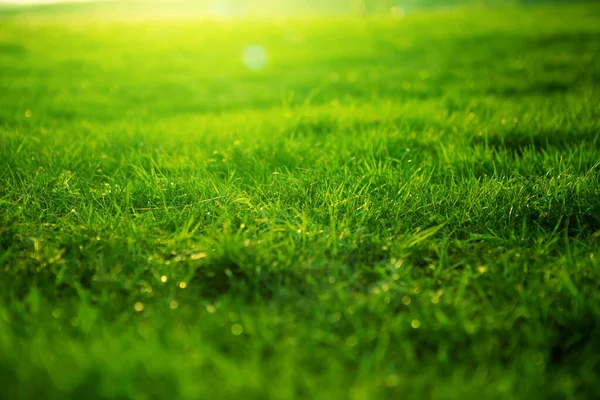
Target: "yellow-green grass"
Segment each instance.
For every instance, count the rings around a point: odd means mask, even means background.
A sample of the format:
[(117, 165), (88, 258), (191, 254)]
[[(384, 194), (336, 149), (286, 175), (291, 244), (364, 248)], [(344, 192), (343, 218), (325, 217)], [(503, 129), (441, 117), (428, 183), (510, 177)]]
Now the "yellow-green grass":
[[(187, 398), (342, 398), (363, 399), (386, 398), (597, 398), (600, 363), (599, 241), (600, 237), (600, 7), (590, 4), (409, 13), (404, 19), (385, 17), (341, 17), (218, 21), (180, 15), (175, 18), (109, 18), (90, 13), (4, 13), (0, 18), (0, 398)], [(269, 56), (263, 70), (246, 69), (241, 57), (249, 45), (261, 46)]]

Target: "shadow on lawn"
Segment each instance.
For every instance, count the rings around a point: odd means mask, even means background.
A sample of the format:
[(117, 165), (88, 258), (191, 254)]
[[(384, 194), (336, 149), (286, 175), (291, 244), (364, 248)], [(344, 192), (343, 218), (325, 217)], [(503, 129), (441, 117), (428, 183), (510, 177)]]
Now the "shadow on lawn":
[(506, 152), (521, 158), (526, 151), (533, 151), (538, 152), (550, 149), (555, 149), (561, 151), (578, 147), (582, 145), (595, 147), (600, 139), (600, 135), (597, 131), (590, 127), (582, 130), (549, 130), (533, 133), (522, 130), (516, 130), (510, 133), (498, 134), (496, 133), (485, 136), (475, 136), (472, 140), (472, 146), (484, 146), (496, 152)]

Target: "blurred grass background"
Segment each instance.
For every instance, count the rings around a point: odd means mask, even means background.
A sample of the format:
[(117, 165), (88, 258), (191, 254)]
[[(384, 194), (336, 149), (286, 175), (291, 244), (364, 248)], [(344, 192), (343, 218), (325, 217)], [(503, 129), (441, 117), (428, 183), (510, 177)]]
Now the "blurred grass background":
[(137, 398), (343, 398), (362, 399), (385, 398), (599, 398), (600, 339), (599, 245), (600, 233), (600, 6), (591, 2), (551, 4), (483, 3), (403, 7), (403, 14), (381, 2), (365, 17), (345, 3), (306, 3), (287, 16), (272, 4), (258, 7), (257, 18), (237, 18), (241, 12), (217, 7), (211, 15), (172, 3), (112, 3), (3, 7), (0, 26), (0, 398)]
[[(328, 0), (324, 1), (312, 0), (287, 0), (274, 2), (266, 0), (132, 0), (91, 1), (72, 4), (73, 0), (64, 2), (58, 1), (50, 6), (34, 0), (24, 0), (29, 6), (27, 11), (48, 11), (55, 12), (60, 9), (65, 12), (74, 12), (78, 9), (94, 10), (96, 12), (103, 12), (122, 13), (133, 12), (137, 13), (144, 12), (156, 15), (160, 13), (167, 14), (176, 12), (227, 17), (290, 15), (341, 14), (354, 14), (361, 15), (405, 13), (426, 9), (446, 9), (454, 7), (488, 7), (551, 4), (567, 4), (573, 2), (569, 0)], [(0, 11), (25, 12), (18, 0), (0, 1)], [(579, 2), (593, 3), (597, 0), (575, 0)]]

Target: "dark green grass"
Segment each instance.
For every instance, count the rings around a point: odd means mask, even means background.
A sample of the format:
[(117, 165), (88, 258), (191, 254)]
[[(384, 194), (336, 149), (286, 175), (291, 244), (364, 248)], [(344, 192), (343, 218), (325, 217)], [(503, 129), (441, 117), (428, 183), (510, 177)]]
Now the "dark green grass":
[[(0, 398), (355, 398), (598, 398), (600, 365), (600, 271), (598, 245), (600, 238), (600, 7), (585, 5), (413, 14), (402, 20), (387, 18), (217, 22), (188, 18), (105, 19), (90, 15), (6, 14), (0, 23)], [(239, 58), (248, 43), (265, 46), (270, 60), (263, 72), (246, 71)]]

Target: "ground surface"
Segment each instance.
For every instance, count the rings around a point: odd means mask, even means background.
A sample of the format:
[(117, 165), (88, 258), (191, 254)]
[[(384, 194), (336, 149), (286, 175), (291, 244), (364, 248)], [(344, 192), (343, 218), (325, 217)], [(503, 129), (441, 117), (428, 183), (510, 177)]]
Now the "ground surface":
[[(39, 13), (34, 16), (4, 12), (0, 28), (0, 398), (327, 398), (598, 398), (600, 365), (600, 142), (600, 7), (590, 5), (440, 12), (395, 18), (285, 20), (256, 22), (199, 21), (192, 18), (101, 18), (89, 15)], [(263, 46), (269, 59), (262, 71), (245, 69), (240, 57), (251, 44)]]

